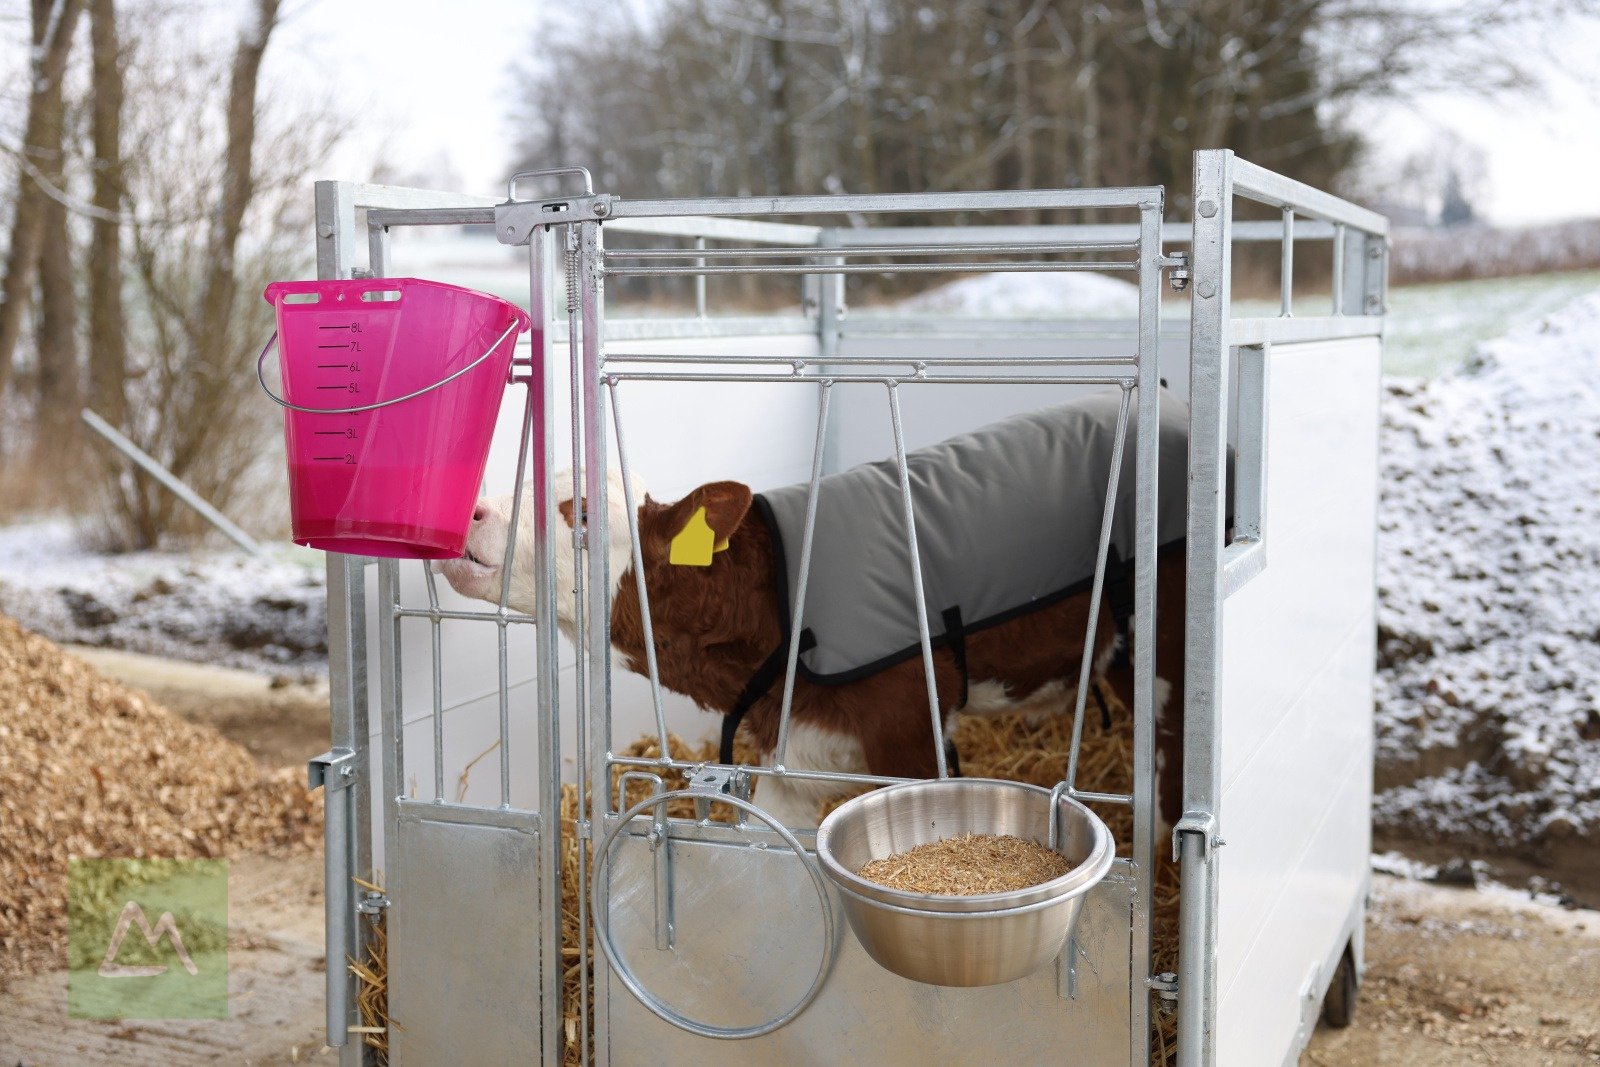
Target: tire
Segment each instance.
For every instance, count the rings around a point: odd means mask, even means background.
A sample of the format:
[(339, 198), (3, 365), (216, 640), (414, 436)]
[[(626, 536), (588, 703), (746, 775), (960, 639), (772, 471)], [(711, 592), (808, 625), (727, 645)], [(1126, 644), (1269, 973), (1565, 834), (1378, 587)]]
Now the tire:
[(1329, 1028), (1340, 1029), (1348, 1027), (1354, 1019), (1359, 992), (1359, 977), (1351, 947), (1347, 946), (1335, 971), (1324, 999), (1322, 1010), (1322, 1020)]

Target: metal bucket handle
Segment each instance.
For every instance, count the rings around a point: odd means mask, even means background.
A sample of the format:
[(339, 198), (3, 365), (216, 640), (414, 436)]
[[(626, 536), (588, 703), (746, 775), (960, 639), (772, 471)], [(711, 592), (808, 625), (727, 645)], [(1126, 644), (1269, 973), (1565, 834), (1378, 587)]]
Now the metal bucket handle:
[(640, 1003), (661, 1019), (696, 1036), (720, 1039), (749, 1039), (771, 1033), (796, 1019), (818, 996), (831, 969), (837, 940), (834, 912), (824, 877), (796, 837), (779, 821), (756, 804), (730, 793), (716, 795), (711, 802), (724, 802), (758, 819), (777, 834), (799, 858), (810, 876), (822, 907), (824, 926), (824, 945), (821, 964), (809, 988), (790, 1009), (764, 1023), (747, 1027), (719, 1027), (688, 1018), (654, 997), (628, 968), (615, 947), (600, 890), (615, 839), (632, 820), (646, 811), (680, 798), (707, 800), (706, 793), (682, 789), (654, 794), (629, 809), (605, 837), (598, 850), (591, 875), (591, 910), (596, 939), (614, 972)]
[(258, 383), (269, 398), (286, 409), (305, 414), (353, 414), (376, 410), (410, 400), (442, 387), (471, 371), (491, 356), (505, 339), (518, 329), (519, 323), (516, 318), (484, 353), (470, 363), (438, 381), (402, 396), (362, 406), (328, 409), (307, 407), (294, 404), (274, 393), (265, 380), (264, 371), (264, 361), (276, 343), (279, 333), (275, 330), (264, 346), (258, 358), (257, 371)]

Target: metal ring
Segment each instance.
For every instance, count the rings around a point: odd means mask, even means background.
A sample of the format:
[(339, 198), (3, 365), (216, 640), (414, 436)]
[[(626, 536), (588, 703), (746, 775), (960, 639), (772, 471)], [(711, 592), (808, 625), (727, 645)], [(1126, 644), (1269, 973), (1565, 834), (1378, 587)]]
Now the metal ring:
[[(835, 952), (836, 924), (827, 882), (800, 842), (785, 826), (757, 805), (732, 794), (720, 794), (709, 798), (704, 794), (682, 789), (652, 795), (629, 809), (605, 837), (595, 857), (591, 877), (590, 893), (595, 937), (614, 972), (640, 1003), (662, 1020), (698, 1036), (721, 1039), (747, 1039), (771, 1033), (797, 1018), (816, 998), (830, 972)], [(822, 960), (813, 982), (796, 1004), (780, 1015), (758, 1025), (747, 1027), (721, 1027), (702, 1023), (682, 1015), (653, 996), (623, 962), (612, 941), (607, 911), (600, 891), (614, 840), (631, 821), (647, 810), (681, 797), (726, 803), (760, 820), (777, 834), (801, 860), (813, 882), (822, 906), (825, 938)]]
[(523, 179), (571, 174), (582, 176), (585, 195), (593, 195), (593, 184), (591, 175), (588, 169), (582, 166), (566, 166), (554, 168), (524, 171), (513, 174), (507, 183), (507, 201), (515, 201), (515, 191), (517, 183)]
[(518, 322), (514, 319), (510, 326), (500, 335), (484, 353), (470, 363), (441, 380), (402, 396), (371, 404), (353, 407), (329, 409), (310, 408), (291, 403), (274, 393), (268, 385), (264, 376), (264, 360), (277, 341), (278, 332), (274, 331), (258, 357), (257, 374), (260, 385), (269, 398), (286, 409), (307, 414), (352, 414), (380, 409), (418, 397), (448, 384), (472, 370), (492, 355), (502, 342), (518, 328)]

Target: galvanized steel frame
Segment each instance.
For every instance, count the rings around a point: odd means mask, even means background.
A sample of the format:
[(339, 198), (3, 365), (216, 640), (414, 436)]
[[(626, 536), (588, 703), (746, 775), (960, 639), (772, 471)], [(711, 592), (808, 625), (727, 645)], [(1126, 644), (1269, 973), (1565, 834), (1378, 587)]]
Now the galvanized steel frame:
[[(1215, 637), (1222, 598), (1264, 563), (1264, 532), (1244, 508), (1233, 546), (1221, 548), (1221, 462), (1227, 439), (1227, 354), (1233, 347), (1376, 334), (1381, 330), (1387, 223), (1379, 216), (1220, 152), (1196, 153), (1194, 226), (1163, 224), (1161, 188), (628, 202), (604, 195), (509, 203), (332, 181), (317, 184), (319, 277), (354, 277), (358, 222), (365, 222), (370, 274), (386, 275), (391, 226), (491, 224), (504, 243), (529, 245), (529, 297), (545, 346), (537, 359), (518, 358), (513, 377), (529, 388), (518, 466), (518, 486), (532, 457), (540, 612), (532, 617), (507, 610), (479, 611), (441, 610), (429, 575), (426, 608), (400, 605), (397, 563), (328, 555), (333, 760), (350, 768), (342, 880), (329, 861), (329, 948), (357, 954), (360, 925), (347, 874), (370, 871), (366, 650), (365, 568), (377, 563), (383, 780), (403, 781), (399, 623), (408, 616), (431, 621), (435, 677), (442, 620), (482, 620), (499, 628), (502, 798), (499, 810), (445, 804), (436, 763), (434, 809), (461, 820), (500, 826), (532, 818), (543, 828), (539, 877), (546, 964), (541, 980), (544, 1059), (554, 1063), (560, 1035), (559, 701), (554, 619), (552, 441), (530, 427), (552, 424), (552, 342), (567, 339), (572, 369), (573, 496), (590, 502), (573, 529), (578, 633), (575, 694), (582, 839), (594, 840), (618, 815), (608, 786), (612, 767), (693, 770), (695, 765), (615, 756), (610, 735), (610, 587), (608, 554), (586, 548), (605, 541), (608, 408), (623, 381), (808, 382), (820, 394), (814, 476), (826, 465), (828, 402), (835, 384), (873, 383), (885, 386), (894, 412), (898, 387), (915, 384), (1100, 383), (1120, 387), (1137, 426), (1138, 529), (1135, 647), (1135, 782), (1132, 796), (1073, 793), (1081, 799), (1129, 803), (1135, 808), (1135, 895), (1132, 974), (1147, 975), (1155, 824), (1153, 727), (1153, 598), (1160, 272), (1183, 261), (1162, 251), (1163, 240), (1191, 245), (1194, 303), (1190, 326), (1191, 389), (1186, 816), (1174, 836), (1184, 861), (1179, 989), (1182, 1063), (1211, 1063), (1215, 1004), (1215, 696), (1220, 662)], [(1030, 338), (1127, 334), (1127, 324), (1061, 321), (845, 319), (842, 282), (851, 257), (1075, 252), (1134, 251), (1140, 301), (1132, 356), (1005, 360), (839, 358), (841, 338), (941, 333)], [(1336, 266), (1332, 317), (1229, 320), (1230, 251), (1234, 242), (1282, 240), (1289, 267), (1295, 242), (1332, 240)], [(708, 318), (702, 278), (716, 272), (773, 273), (760, 265), (722, 268), (740, 249), (709, 248), (706, 241), (740, 241), (749, 260), (795, 259), (782, 272), (818, 276), (813, 314), (742, 319)], [(510, 810), (505, 633), (518, 624), (537, 624), (540, 795), (537, 813)], [(776, 216), (991, 210), (1022, 208), (1136, 210), (1137, 224), (847, 229), (779, 221)], [(698, 281), (694, 318), (606, 322), (605, 278), (614, 274), (663, 272), (624, 264), (674, 259)], [(817, 334), (817, 362), (609, 353), (606, 344), (629, 339), (750, 335)], [(693, 240), (693, 248), (606, 254), (601, 229)], [(350, 977), (331, 965), (328, 974), (330, 1044), (336, 1016), (353, 1023)], [(1148, 998), (1135, 989), (1128, 1050), (1134, 1063), (1148, 1058)], [(744, 768), (745, 773), (879, 785), (897, 779), (785, 769), (778, 766)], [(1235, 195), (1278, 206), (1284, 223), (1232, 221)], [(407, 803), (390, 787), (383, 808), (385, 837), (392, 847)], [(579, 1011), (585, 1027), (591, 1013), (603, 1062), (607, 997), (589, 1005), (586, 994)], [(1240, 429), (1245, 440), (1261, 416), (1246, 370)], [(999, 362), (1049, 370), (1018, 378), (982, 373)], [(557, 257), (569, 266), (566, 308), (554, 301)], [(361, 1045), (351, 1041), (340, 1050), (343, 1064), (361, 1063)], [(1240, 472), (1242, 491), (1265, 480), (1247, 467)], [(793, 699), (794, 654), (784, 682), (784, 704)], [(607, 989), (604, 958), (597, 958), (595, 989)], [(1085, 689), (1080, 686), (1074, 735), (1081, 729)], [(701, 837), (710, 827), (685, 825), (678, 832)], [(436, 680), (433, 707), (436, 725), (443, 710)], [(926, 610), (919, 626), (927, 655)], [(588, 880), (580, 848), (580, 885)]]
[[(1189, 520), (1187, 542), (1183, 816), (1174, 831), (1173, 849), (1181, 864), (1178, 1063), (1183, 1067), (1206, 1067), (1215, 1063), (1217, 872), (1222, 837), (1219, 822), (1222, 611), (1225, 599), (1267, 566), (1270, 544), (1264, 522), (1267, 347), (1274, 343), (1382, 335), (1389, 221), (1382, 216), (1236, 157), (1230, 150), (1197, 151), (1193, 173), (1192, 302), (1190, 332)], [(1282, 299), (1278, 318), (1233, 319), (1231, 314), (1232, 248), (1247, 224), (1234, 222), (1234, 200), (1243, 198), (1281, 209)], [(1292, 318), (1292, 272), (1297, 216), (1332, 226), (1334, 274), (1332, 316), (1307, 319)], [(1231, 355), (1237, 351), (1239, 372), (1235, 525), (1232, 542), (1225, 544)]]

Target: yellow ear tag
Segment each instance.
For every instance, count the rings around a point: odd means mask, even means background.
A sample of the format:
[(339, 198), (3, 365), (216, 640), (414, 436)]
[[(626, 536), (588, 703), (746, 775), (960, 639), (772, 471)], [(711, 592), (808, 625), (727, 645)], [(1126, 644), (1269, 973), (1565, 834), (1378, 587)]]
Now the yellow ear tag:
[(710, 566), (713, 553), (727, 549), (727, 542), (716, 543), (715, 533), (706, 520), (706, 509), (700, 506), (670, 543), (669, 562), (674, 565), (697, 566)]

